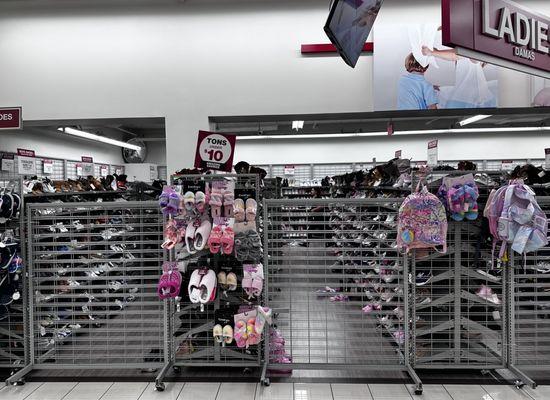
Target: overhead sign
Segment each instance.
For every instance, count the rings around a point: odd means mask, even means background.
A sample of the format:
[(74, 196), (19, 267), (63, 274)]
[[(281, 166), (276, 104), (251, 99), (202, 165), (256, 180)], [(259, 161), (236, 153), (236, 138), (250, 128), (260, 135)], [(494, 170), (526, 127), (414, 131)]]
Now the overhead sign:
[(82, 156), (81, 159), (82, 162), (87, 163), (93, 163), (93, 158), (91, 157), (86, 156)]
[(0, 130), (5, 130), (22, 129), (22, 107), (12, 107), (10, 108), (0, 108)]
[(457, 49), (458, 54), (469, 57), (549, 78), (550, 74), (550, 41), (549, 34), (550, 18), (520, 5), (510, 0), (442, 0), (442, 18), (443, 44)]
[(17, 149), (18, 158), (17, 156), (18, 166), (18, 173), (22, 175), (36, 175), (36, 164), (35, 153), (33, 150), (23, 149)]
[(512, 171), (514, 168), (513, 160), (502, 160), (501, 167), (503, 171)]
[(427, 165), (430, 166), (437, 166), (438, 164), (438, 140), (433, 140), (428, 143), (427, 160)]
[(194, 168), (198, 168), (231, 172), (233, 164), (233, 160), (236, 138), (234, 135), (229, 135), (204, 131), (199, 131), (197, 144)]
[(295, 166), (293, 165), (285, 165), (284, 168), (284, 175), (288, 175), (292, 176), (295, 175)]

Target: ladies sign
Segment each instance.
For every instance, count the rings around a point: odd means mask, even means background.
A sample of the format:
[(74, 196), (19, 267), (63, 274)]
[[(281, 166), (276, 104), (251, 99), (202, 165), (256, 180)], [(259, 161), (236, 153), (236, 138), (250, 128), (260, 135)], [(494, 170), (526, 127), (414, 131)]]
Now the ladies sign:
[(545, 77), (550, 77), (550, 40), (549, 35), (550, 18), (520, 5), (510, 0), (442, 0), (443, 24), (443, 44), (447, 46), (456, 47), (459, 54), (535, 74)]

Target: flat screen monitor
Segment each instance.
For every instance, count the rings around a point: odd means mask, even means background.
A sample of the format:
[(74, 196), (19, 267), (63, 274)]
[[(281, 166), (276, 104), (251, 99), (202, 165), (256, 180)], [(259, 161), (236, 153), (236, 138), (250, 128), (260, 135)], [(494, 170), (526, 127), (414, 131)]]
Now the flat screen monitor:
[(331, 41), (336, 47), (339, 53), (346, 63), (352, 67), (356, 65), (365, 43), (370, 33), (382, 4), (383, 0), (334, 0), (332, 4), (329, 16), (324, 29)]

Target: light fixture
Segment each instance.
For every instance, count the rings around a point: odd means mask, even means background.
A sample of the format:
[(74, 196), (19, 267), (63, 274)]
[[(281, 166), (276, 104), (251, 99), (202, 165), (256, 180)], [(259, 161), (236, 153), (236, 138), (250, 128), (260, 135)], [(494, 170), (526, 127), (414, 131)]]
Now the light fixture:
[(292, 124), (292, 129), (298, 131), (302, 129), (303, 129), (305, 121), (293, 121)]
[[(508, 127), (504, 128), (485, 128), (445, 129), (420, 130), (397, 131), (391, 136), (402, 135), (429, 135), (451, 133), (495, 133), (518, 132), (537, 132), (550, 131), (550, 127)], [(237, 136), (237, 140), (244, 140), (289, 139), (332, 139), (358, 137), (367, 137), (388, 136), (387, 131), (382, 132), (344, 133), (334, 134), (318, 134), (296, 135), (279, 135), (257, 136)]]
[(137, 151), (141, 151), (141, 147), (139, 146), (127, 143), (117, 140), (101, 136), (69, 127), (61, 127), (57, 130), (74, 136), (97, 141), (129, 149)]
[(477, 115), (465, 119), (459, 122), (460, 126), (465, 126), (469, 124), (477, 122), (490, 117), (493, 115)]

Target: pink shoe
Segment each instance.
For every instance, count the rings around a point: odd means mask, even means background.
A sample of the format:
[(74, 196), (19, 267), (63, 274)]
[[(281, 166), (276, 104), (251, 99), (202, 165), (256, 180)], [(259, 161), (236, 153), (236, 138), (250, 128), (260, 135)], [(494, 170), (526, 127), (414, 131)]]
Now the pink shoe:
[(222, 253), (226, 255), (229, 255), (233, 253), (235, 233), (231, 227), (226, 227), (223, 231), (221, 241), (221, 245)]
[(405, 334), (403, 330), (398, 330), (394, 332), (393, 331), (392, 335), (394, 339), (398, 345), (403, 345), (405, 342)]
[(349, 297), (345, 295), (340, 295), (342, 294), (330, 297), (330, 301), (333, 302), (345, 302), (349, 301)]
[(480, 288), (476, 293), (476, 295), (485, 300), (497, 305), (501, 305), (501, 301), (498, 297), (497, 294), (494, 293), (491, 288), (487, 286), (482, 284)]
[(380, 304), (376, 303), (369, 303), (362, 309), (364, 314), (369, 314), (375, 311), (380, 311), (382, 308)]
[(214, 226), (211, 231), (210, 234), (208, 241), (208, 245), (212, 254), (216, 254), (220, 252), (222, 236), (222, 231), (220, 227), (221, 226)]

